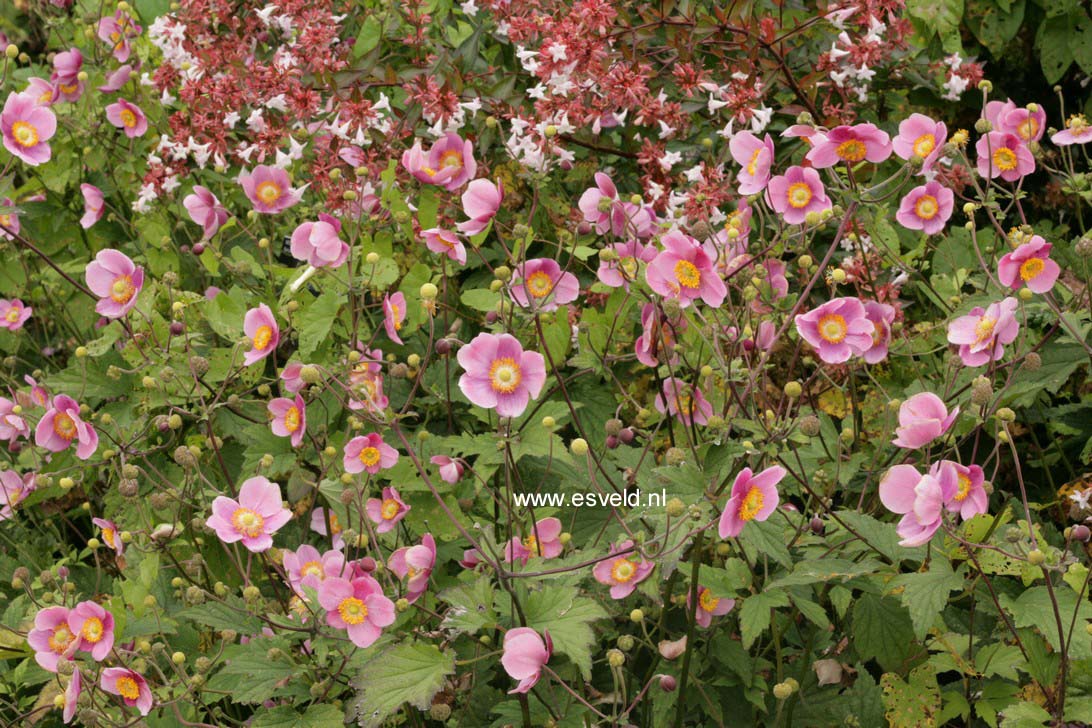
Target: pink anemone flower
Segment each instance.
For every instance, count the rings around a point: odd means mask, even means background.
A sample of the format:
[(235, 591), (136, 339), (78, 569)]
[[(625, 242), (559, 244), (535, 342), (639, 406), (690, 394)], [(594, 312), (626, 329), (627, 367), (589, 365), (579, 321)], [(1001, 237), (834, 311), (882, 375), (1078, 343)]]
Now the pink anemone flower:
[(73, 672), (65, 691), (64, 696), (64, 703), (62, 713), (62, 719), (65, 724), (70, 723), (75, 716), (78, 706), (78, 700), (82, 691), (82, 680), (80, 670), (76, 667)]
[(942, 122), (938, 122), (925, 115), (914, 113), (900, 123), (899, 132), (892, 143), (894, 154), (905, 160), (910, 160), (916, 157), (922, 160), (921, 174), (929, 172), (941, 155), (943, 147), (947, 140), (947, 126)]
[(525, 538), (521, 540), (517, 537), (512, 538), (505, 551), (505, 560), (509, 562), (519, 561), (524, 566), (531, 557), (539, 556), (545, 559), (554, 558), (562, 554), (563, 548), (560, 538), (563, 528), (560, 520), (554, 517), (547, 517), (537, 521)]
[(619, 199), (617, 188), (609, 176), (598, 171), (594, 176), (596, 186), (585, 190), (577, 204), (587, 223), (594, 224), (596, 230), (600, 235), (609, 232), (617, 236), (635, 236), (641, 238), (648, 238), (653, 232), (654, 217), (649, 208)]
[(123, 667), (114, 667), (104, 669), (101, 676), (100, 685), (103, 691), (120, 697), (126, 706), (137, 708), (141, 715), (148, 715), (155, 701), (145, 679), (138, 673)]
[(212, 506), (212, 513), (206, 523), (224, 543), (242, 542), (243, 546), (255, 553), (267, 551), (273, 544), (272, 536), (291, 519), (291, 511), (284, 507), (279, 485), (262, 476), (255, 476), (244, 481), (240, 489), (238, 500), (222, 496), (215, 497)]
[(58, 395), (53, 398), (51, 406), (43, 415), (35, 430), (35, 441), (37, 445), (53, 452), (60, 452), (66, 449), (75, 441), (77, 445), (76, 454), (79, 459), (86, 460), (97, 450), (99, 439), (97, 432), (92, 425), (83, 421), (80, 414), (80, 405), (73, 399), (65, 395)]
[(367, 648), (377, 641), (384, 628), (394, 623), (396, 616), (394, 603), (383, 594), (381, 585), (373, 577), (365, 575), (351, 580), (339, 577), (331, 577), (322, 582), (318, 590), (319, 603), (326, 611), (326, 621), (329, 626), (347, 631), (350, 640), (358, 647)]
[(396, 292), (393, 296), (385, 294), (382, 306), (384, 314), (384, 327), (389, 339), (398, 344), (404, 344), (398, 333), (400, 331), (406, 318), (406, 300), (403, 292)]
[(459, 237), (456, 233), (437, 227), (421, 231), (427, 247), (430, 251), (445, 256), (463, 266), (467, 262), (466, 249)]
[(0, 522), (10, 519), (14, 514), (14, 510), (30, 493), (36, 489), (36, 474), (32, 472), (20, 476), (18, 472), (11, 470), (2, 470), (0, 474)]
[(377, 525), (376, 533), (384, 533), (392, 531), (411, 509), (401, 498), (397, 490), (392, 487), (385, 487), (382, 491), (382, 498), (369, 498), (365, 505), (365, 510), (370, 519)]
[(462, 478), (465, 467), (462, 460), (442, 455), (437, 455), (430, 458), (430, 462), (438, 467), (441, 479), (448, 484), (455, 484)]
[(788, 472), (780, 466), (772, 466), (754, 475), (750, 468), (744, 468), (737, 476), (733, 484), (730, 497), (720, 518), (718, 531), (721, 538), (737, 537), (749, 521), (765, 521), (775, 510), (779, 502), (779, 495), (777, 486)]
[(27, 642), (35, 652), (35, 659), (39, 666), (48, 672), (57, 673), (60, 659), (70, 660), (78, 642), (78, 635), (69, 628), (68, 621), (69, 609), (62, 606), (55, 606), (42, 609), (35, 615), (34, 628), (30, 630), (27, 636)]
[(671, 415), (687, 426), (695, 425), (705, 425), (713, 414), (712, 405), (707, 401), (698, 387), (692, 386), (680, 379), (673, 377), (669, 377), (664, 380), (661, 392), (656, 395), (655, 404), (657, 411)]
[(608, 247), (614, 252), (614, 257), (611, 261), (600, 258), (600, 262), (597, 272), (597, 277), (603, 284), (613, 288), (621, 287), (628, 291), (630, 283), (637, 281), (642, 263), (647, 264), (656, 258), (658, 252), (654, 246), (644, 244), (637, 240), (633, 240), (626, 242), (614, 244)]
[(15, 412), (16, 402), (4, 397), (0, 397), (0, 441), (12, 442), (19, 438), (29, 436), (30, 431), (25, 419)]
[(120, 99), (106, 107), (106, 115), (109, 122), (114, 126), (122, 130), (129, 139), (143, 136), (147, 132), (148, 126), (147, 119), (143, 111), (137, 106), (124, 99)]
[(128, 256), (114, 249), (104, 249), (97, 254), (95, 260), (88, 264), (85, 271), (85, 279), (89, 289), (100, 298), (95, 309), (100, 314), (111, 319), (122, 318), (135, 306), (144, 281), (144, 269), (135, 265)]
[(354, 437), (346, 443), (344, 450), (343, 465), (346, 472), (355, 474), (366, 471), (371, 474), (376, 474), (381, 470), (393, 467), (397, 462), (399, 455), (397, 450), (384, 442), (381, 436), (377, 433), (371, 433), (367, 435)]
[(900, 545), (908, 547), (922, 546), (929, 541), (942, 524), (945, 507), (945, 502), (951, 499), (958, 489), (958, 475), (954, 467), (947, 466), (939, 468), (937, 475), (929, 474), (923, 476), (912, 465), (905, 464), (892, 467), (882, 478), (879, 487), (880, 500), (890, 512), (903, 515), (897, 527), (897, 532), (902, 538)]
[(874, 301), (868, 301), (864, 303), (866, 316), (873, 324), (872, 344), (862, 355), (866, 363), (875, 364), (887, 358), (891, 335), (891, 328), (896, 316), (896, 309), (892, 306)]
[(518, 681), (518, 685), (507, 693), (512, 694), (525, 694), (540, 680), (542, 668), (550, 659), (554, 647), (548, 631), (544, 630), (542, 638), (533, 628), (520, 627), (508, 630), (504, 637), (501, 663), (509, 677)]
[(79, 186), (84, 200), (84, 213), (80, 221), (80, 226), (87, 230), (102, 218), (104, 211), (104, 196), (101, 190), (93, 185), (84, 183)]
[(632, 551), (634, 544), (630, 539), (617, 546), (610, 546), (610, 555), (617, 555), (597, 563), (593, 568), (593, 575), (599, 583), (610, 586), (610, 596), (617, 600), (623, 599), (634, 592), (638, 584), (648, 577), (654, 569), (654, 563), (640, 557)]
[(210, 239), (229, 218), (229, 213), (212, 192), (201, 185), (195, 185), (191, 194), (184, 198), (183, 203), (192, 221), (202, 227), (204, 239)]
[(1060, 274), (1060, 266), (1048, 257), (1053, 245), (1045, 241), (1041, 236), (1033, 235), (1032, 238), (1001, 258), (998, 264), (998, 277), (1001, 283), (1014, 289), (1018, 289), (1023, 285), (1033, 292), (1040, 294), (1047, 293), (1052, 289)]
[(1040, 140), (1046, 129), (1047, 117), (1045, 109), (1041, 106), (1037, 106), (1034, 111), (1026, 107), (1019, 107), (1011, 100), (1003, 101), (991, 101), (986, 104), (984, 115), (995, 130), (1017, 135), (1025, 143)]
[(276, 349), (279, 342), (279, 328), (271, 310), (267, 305), (263, 303), (247, 312), (244, 318), (244, 332), (251, 342), (251, 349), (244, 354), (244, 365), (249, 366), (271, 354)]
[(954, 193), (934, 180), (914, 188), (903, 197), (895, 219), (904, 227), (911, 230), (920, 230), (929, 235), (942, 232), (953, 211), (954, 203)]
[(531, 398), (538, 398), (546, 379), (545, 360), (541, 353), (524, 351), (518, 340), (508, 334), (494, 334), (482, 333), (457, 351), (457, 360), (465, 372), (459, 379), (459, 388), (471, 403), (487, 409), (495, 409), (500, 417), (517, 417), (522, 414)]
[(991, 179), (999, 177), (1007, 182), (1014, 182), (1035, 171), (1036, 164), (1032, 153), (1017, 135), (998, 131), (991, 131), (979, 139), (976, 145), (977, 159), (977, 170), (980, 176)]
[(1067, 146), (1077, 144), (1085, 144), (1092, 140), (1092, 126), (1083, 114), (1077, 114), (1070, 117), (1066, 122), (1066, 128), (1052, 135), (1051, 141), (1058, 146)]
[(981, 466), (974, 464), (966, 466), (953, 461), (944, 460), (933, 464), (929, 472), (934, 478), (939, 478), (941, 469), (948, 466), (955, 470), (957, 486), (955, 490), (945, 502), (945, 508), (950, 512), (959, 514), (962, 519), (966, 520), (988, 511), (988, 504), (989, 496), (985, 488), (985, 481), (984, 472)]
[(303, 190), (291, 188), (291, 179), (285, 170), (265, 165), (258, 165), (248, 174), (241, 174), (238, 179), (239, 183), (256, 211), (263, 214), (274, 214), (279, 213), (297, 204), (302, 197)]
[(420, 140), (416, 141), (414, 147), (404, 153), (402, 159), (403, 167), (419, 181), (444, 187), (447, 191), (454, 191), (473, 178), (478, 170), (473, 155), (473, 145), (471, 141), (462, 139), (458, 134), (451, 132), (435, 142), (426, 155), (422, 150)]
[(865, 161), (876, 163), (886, 160), (892, 153), (892, 146), (889, 135), (871, 123), (864, 123), (851, 126), (838, 126), (827, 132), (824, 139), (816, 143), (805, 157), (816, 168), (825, 168), (833, 166), (840, 162), (852, 165)]
[(283, 398), (275, 398), (267, 404), (268, 413), (271, 419), (271, 429), (274, 434), (280, 437), (289, 437), (292, 447), (299, 447), (302, 443), (306, 430), (306, 407), (301, 395), (297, 393), (294, 399)]
[(326, 215), (321, 215), (318, 222), (303, 222), (292, 232), (290, 249), (293, 256), (298, 260), (304, 261), (316, 268), (327, 267), (338, 268), (347, 260), (350, 250), (348, 244), (339, 238), (340, 224), (336, 219)]
[(431, 573), (435, 564), (436, 554), (436, 547), (434, 537), (429, 533), (425, 533), (420, 544), (401, 548), (392, 553), (388, 562), (388, 568), (401, 579), (407, 579), (405, 598), (412, 604), (426, 591)]
[(503, 200), (503, 185), (499, 182), (495, 184), (491, 180), (481, 179), (471, 181), (461, 198), (464, 213), (471, 219), (456, 225), (460, 232), (469, 236), (476, 235), (484, 231), (498, 211)]
[(114, 71), (106, 75), (104, 84), (98, 87), (98, 91), (105, 93), (113, 93), (118, 91), (126, 85), (130, 79), (134, 69), (131, 64), (124, 64)]
[(800, 336), (816, 350), (821, 360), (829, 364), (842, 364), (854, 355), (862, 355), (872, 347), (875, 327), (867, 316), (865, 306), (855, 297), (835, 298), (806, 313), (795, 316), (795, 324)]
[[(10, 212), (0, 214), (0, 239), (13, 239), (13, 235), (18, 234), (21, 229), (19, 215), (13, 210)], [(5, 198), (0, 201), (0, 207), (11, 208), (15, 205), (14, 201), (10, 198)]]
[(21, 299), (0, 299), (0, 328), (7, 329), (13, 332), (20, 330), (33, 313), (33, 308), (25, 305)]
[(662, 363), (674, 365), (678, 358), (675, 353), (677, 338), (689, 327), (686, 319), (680, 316), (672, 318), (668, 317), (653, 303), (647, 303), (643, 306), (641, 315), (642, 332), (635, 343), (636, 359), (647, 366), (655, 367)]
[(959, 406), (949, 413), (943, 401), (935, 394), (923, 391), (912, 396), (900, 405), (898, 416), (899, 425), (896, 430), (896, 439), (892, 441), (894, 445), (908, 449), (920, 449), (944, 434), (950, 429), (959, 413)]
[(297, 594), (303, 595), (302, 587), (319, 588), (320, 584), (328, 578), (342, 576), (346, 568), (345, 555), (340, 551), (331, 549), (321, 554), (314, 546), (303, 544), (295, 552), (287, 550), (283, 552), (283, 565), (290, 585)]
[(742, 167), (737, 176), (739, 194), (744, 196), (756, 194), (764, 190), (770, 179), (770, 172), (774, 157), (774, 142), (768, 133), (762, 141), (751, 132), (745, 131), (734, 135), (729, 144), (730, 151), (735, 162)]
[(687, 307), (698, 298), (714, 309), (722, 304), (727, 294), (727, 290), (715, 267), (715, 261), (695, 239), (676, 231), (664, 235), (661, 242), (664, 248), (648, 265), (645, 274), (647, 282), (654, 292), (662, 296), (678, 300), (681, 307)]
[(70, 610), (67, 616), (68, 629), (77, 640), (75, 650), (88, 652), (95, 661), (102, 662), (110, 653), (114, 644), (114, 619), (112, 613), (93, 601), (82, 601)]
[(96, 517), (92, 519), (92, 523), (100, 529), (103, 541), (112, 549), (113, 549), (118, 557), (123, 556), (124, 552), (124, 544), (120, 536), (118, 526), (112, 521)]
[(735, 600), (716, 596), (713, 591), (704, 586), (699, 586), (697, 604), (695, 609), (691, 602), (689, 589), (687, 593), (687, 608), (694, 608), (694, 620), (701, 628), (710, 628), (713, 616), (722, 616), (730, 612), (735, 607)]
[(1018, 334), (1019, 324), (1015, 316), (1018, 303), (1013, 297), (1007, 297), (1001, 301), (990, 304), (986, 309), (976, 307), (967, 315), (958, 318), (950, 323), (947, 334), (948, 341), (959, 346), (959, 355), (965, 366), (976, 367), (998, 360), (1004, 355), (1004, 346), (1014, 341)]
[(575, 301), (579, 294), (579, 282), (574, 274), (562, 271), (556, 260), (545, 258), (527, 260), (516, 267), (508, 286), (509, 293), (514, 301), (522, 307), (544, 312), (556, 310), (559, 306)]
[(0, 116), (0, 127), (5, 148), (28, 165), (37, 166), (48, 161), (51, 157), (51, 149), (49, 141), (55, 133), (57, 127), (56, 116), (49, 108), (39, 105), (37, 99), (13, 92), (8, 96)]
[(826, 193), (818, 172), (814, 169), (797, 166), (792, 166), (782, 175), (774, 176), (768, 184), (765, 194), (767, 203), (789, 224), (800, 224), (805, 222), (809, 212), (819, 213), (831, 208), (832, 204)]

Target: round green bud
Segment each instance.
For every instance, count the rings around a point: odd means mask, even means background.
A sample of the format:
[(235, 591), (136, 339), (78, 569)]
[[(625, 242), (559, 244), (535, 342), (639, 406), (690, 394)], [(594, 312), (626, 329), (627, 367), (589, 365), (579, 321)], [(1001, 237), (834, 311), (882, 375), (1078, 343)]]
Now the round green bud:
[(573, 454), (577, 456), (583, 456), (587, 454), (589, 449), (587, 441), (582, 438), (576, 438), (571, 442), (570, 447)]

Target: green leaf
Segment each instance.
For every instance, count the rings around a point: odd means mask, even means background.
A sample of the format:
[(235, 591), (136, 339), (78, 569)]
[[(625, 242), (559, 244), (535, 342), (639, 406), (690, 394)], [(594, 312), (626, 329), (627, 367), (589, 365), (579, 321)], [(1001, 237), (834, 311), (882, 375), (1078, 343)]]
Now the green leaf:
[(945, 51), (951, 52), (962, 49), (959, 39), (959, 27), (964, 11), (964, 5), (963, 0), (908, 0), (906, 7), (908, 14), (919, 22), (918, 28), (923, 27), (929, 31), (929, 36), (936, 34), (940, 38)]
[(463, 304), (477, 311), (489, 312), (495, 310), (500, 297), (500, 293), (484, 289), (470, 289), (462, 292), (460, 299)]
[(471, 634), (496, 624), (498, 620), (494, 607), (494, 589), (490, 577), (482, 576), (468, 584), (464, 584), (445, 590), (438, 595), (439, 599), (452, 605), (444, 616), (443, 626)]
[(1004, 708), (1002, 712), (1001, 728), (1040, 728), (1051, 720), (1051, 715), (1040, 705), (1025, 701)]
[(299, 334), (299, 355), (305, 360), (316, 351), (318, 347), (328, 336), (340, 307), (343, 296), (333, 291), (328, 291), (321, 295), (302, 310), (296, 321)]
[(1020, 30), (1025, 15), (1025, 0), (1017, 0), (1011, 8), (1001, 8), (992, 0), (968, 0), (967, 24), (975, 36), (990, 52), (995, 57), (1000, 57), (1008, 44)]
[(963, 588), (963, 579), (953, 571), (947, 561), (933, 558), (929, 571), (922, 573), (913, 573), (900, 575), (891, 582), (891, 592), (901, 589), (900, 599), (909, 612), (915, 634), (918, 639), (923, 639), (931, 627), (936, 623), (948, 601), (949, 592)]
[[(1054, 605), (1049, 591), (1046, 586), (1038, 586), (1023, 591), (1015, 600), (1006, 594), (1002, 594), (999, 599), (1001, 606), (1011, 613), (1016, 627), (1036, 628), (1056, 651), (1061, 652), (1061, 642), (1054, 614)], [(1075, 612), (1078, 626), (1092, 619), (1092, 605), (1086, 597), (1078, 602), (1077, 595), (1070, 588), (1059, 586), (1054, 587), (1053, 591), (1066, 633)], [(1068, 645), (1071, 659), (1086, 658), (1090, 656), (1089, 640), (1077, 631)]]
[(937, 724), (936, 717), (941, 707), (941, 698), (934, 668), (928, 663), (915, 668), (910, 674), (908, 683), (895, 674), (886, 672), (881, 678), (884, 705), (887, 709), (885, 715), (891, 728), (931, 728)]
[(269, 654), (270, 645), (268, 640), (257, 639), (241, 647), (226, 658), (224, 666), (210, 678), (208, 685), (210, 690), (227, 691), (234, 702), (255, 704), (264, 702), (274, 696), (277, 690), (299, 673), (300, 668), (286, 659), (270, 659)]
[(771, 520), (765, 521), (753, 521), (747, 524), (738, 538), (750, 556), (754, 558), (759, 555), (767, 556), (782, 566), (790, 569), (792, 565), (792, 558), (786, 545), (787, 539), (780, 524), (784, 522)]
[(548, 629), (556, 651), (566, 655), (578, 666), (586, 680), (591, 678), (591, 652), (595, 639), (591, 623), (609, 616), (596, 601), (578, 595), (577, 589), (573, 587), (556, 587), (550, 586), (529, 594), (524, 605), (524, 610), (528, 626), (540, 632)]
[(228, 597), (225, 603), (211, 601), (182, 610), (175, 615), (177, 619), (187, 619), (204, 626), (217, 630), (230, 629), (242, 634), (256, 634), (261, 630), (262, 624), (257, 618), (249, 614), (244, 602), (236, 597)]
[(1071, 23), (1067, 17), (1054, 17), (1046, 20), (1040, 24), (1035, 41), (1035, 46), (1038, 51), (1040, 63), (1048, 84), (1053, 84), (1059, 81), (1072, 63), (1074, 59), (1070, 44), (1070, 33)]
[(436, 193), (436, 188), (432, 186), (426, 185), (421, 188), (416, 202), (418, 210), (417, 212), (418, 222), (421, 229), (426, 230), (436, 227), (439, 203), (439, 199)]
[(433, 698), (443, 687), (447, 677), (455, 672), (455, 658), (453, 653), (443, 652), (435, 645), (419, 643), (396, 645), (376, 655), (366, 662), (352, 684), (358, 693), (351, 703), (350, 710), (363, 728), (378, 728), (406, 702), (424, 711), (429, 706)]
[(1072, 16), (1073, 25), (1069, 35), (1070, 50), (1074, 59), (1086, 74), (1092, 73), (1092, 20), (1082, 13)]
[(850, 510), (844, 510), (836, 513), (838, 519), (846, 524), (872, 548), (878, 553), (896, 564), (901, 560), (921, 560), (925, 552), (925, 547), (909, 548), (898, 545), (901, 538), (897, 535), (895, 524), (882, 522), (868, 515)]
[(339, 709), (331, 705), (311, 705), (303, 715), (299, 714), (289, 706), (282, 706), (256, 714), (251, 724), (252, 728), (341, 728), (344, 724), (344, 717)]
[(863, 660), (876, 659), (885, 670), (896, 670), (909, 655), (913, 647), (914, 632), (910, 618), (904, 607), (891, 598), (882, 598), (872, 594), (863, 594), (858, 599), (853, 609), (851, 634), (858, 653)]
[(818, 583), (835, 581), (841, 583), (860, 576), (877, 572), (882, 568), (881, 564), (874, 560), (866, 559), (856, 563), (847, 559), (830, 558), (807, 560), (796, 563), (792, 573), (774, 580), (766, 585), (767, 589), (798, 585), (806, 585)]
[(789, 597), (783, 590), (765, 591), (745, 599), (740, 608), (739, 617), (742, 642), (745, 649), (749, 649), (759, 635), (769, 628), (771, 621), (771, 609), (789, 606)]
[(353, 47), (353, 58), (358, 59), (368, 54), (378, 46), (382, 38), (383, 32), (383, 24), (376, 15), (369, 15), (363, 22), (357, 35), (355, 44)]

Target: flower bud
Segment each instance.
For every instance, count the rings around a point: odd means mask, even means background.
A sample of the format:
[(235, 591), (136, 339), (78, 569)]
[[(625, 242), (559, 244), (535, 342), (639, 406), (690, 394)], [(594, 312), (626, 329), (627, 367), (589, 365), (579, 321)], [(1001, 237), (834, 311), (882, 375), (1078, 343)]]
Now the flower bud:
[(638, 608), (632, 610), (629, 616), (631, 621), (635, 623), (639, 623), (643, 621), (645, 616), (643, 610)]
[(686, 509), (685, 503), (679, 498), (675, 497), (675, 498), (670, 499), (666, 505), (666, 512), (669, 517), (679, 517), (683, 515)]
[(621, 650), (615, 649), (610, 649), (607, 654), (608, 663), (611, 667), (618, 668), (625, 664), (625, 655)]
[(587, 454), (589, 449), (588, 444), (583, 438), (576, 438), (571, 442), (570, 447), (573, 454), (579, 457)]

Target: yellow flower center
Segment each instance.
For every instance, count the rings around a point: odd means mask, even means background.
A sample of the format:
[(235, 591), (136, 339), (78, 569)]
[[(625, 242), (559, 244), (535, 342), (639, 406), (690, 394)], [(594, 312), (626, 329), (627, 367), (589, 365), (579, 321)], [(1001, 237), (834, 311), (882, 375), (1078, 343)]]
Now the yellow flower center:
[(395, 303), (390, 303), (391, 318), (394, 329), (397, 331), (401, 330), (404, 319), (399, 307)]
[(271, 205), (277, 201), (282, 195), (282, 190), (279, 185), (272, 181), (266, 181), (261, 183), (257, 186), (256, 193), (258, 198), (267, 205)]
[(12, 307), (7, 313), (5, 317), (9, 323), (15, 323), (19, 319), (21, 311), (18, 308)]
[(630, 560), (622, 558), (615, 561), (611, 570), (611, 575), (614, 580), (622, 582), (628, 582), (633, 578), (636, 572), (636, 567)]
[(380, 452), (377, 448), (370, 446), (362, 448), (358, 456), (359, 459), (364, 465), (369, 467), (374, 466), (380, 462)]
[(1017, 133), (1026, 141), (1030, 141), (1038, 132), (1039, 128), (1039, 124), (1033, 116), (1029, 115), (1017, 128)]
[(396, 517), (400, 510), (400, 504), (393, 498), (383, 499), (381, 510), (381, 515), (384, 520), (390, 520)]
[(533, 533), (524, 538), (523, 543), (524, 547), (537, 555), (542, 555), (542, 552), (536, 536)]
[(336, 535), (342, 531), (337, 514), (331, 513), (329, 517), (330, 527), (333, 534)]
[(103, 538), (108, 545), (112, 547), (116, 547), (115, 536), (115, 531), (110, 528), (102, 528), (102, 534)]
[(1027, 281), (1034, 279), (1041, 274), (1044, 268), (1044, 261), (1040, 258), (1032, 258), (1027, 260), (1020, 266), (1019, 273), (1022, 280)]
[(111, 299), (120, 304), (124, 304), (131, 300), (136, 290), (129, 275), (121, 275), (114, 279), (111, 285), (110, 294)]
[(912, 147), (914, 155), (924, 158), (931, 154), (935, 148), (936, 144), (936, 140), (934, 134), (930, 133), (926, 133), (918, 137), (913, 143)]
[(133, 111), (126, 109), (122, 109), (119, 115), (123, 124), (127, 128), (134, 128), (137, 123), (137, 118)]
[(924, 220), (931, 220), (938, 214), (939, 208), (936, 197), (927, 194), (919, 197), (914, 206), (915, 214), (920, 218)]
[(764, 147), (761, 147), (754, 150), (750, 160), (746, 168), (749, 175), (753, 176), (756, 175), (758, 158)]
[(1082, 134), (1090, 125), (1083, 114), (1078, 114), (1070, 117), (1067, 122), (1066, 125), (1069, 130), (1076, 134)]
[(788, 203), (794, 208), (798, 209), (806, 207), (811, 201), (813, 197), (813, 193), (809, 185), (803, 182), (798, 182), (793, 184), (788, 188), (787, 195)]
[(549, 275), (543, 271), (536, 271), (526, 278), (526, 288), (533, 297), (538, 298), (542, 298), (548, 295), (552, 292), (554, 285)]
[(702, 609), (708, 612), (712, 612), (719, 605), (720, 599), (712, 594), (710, 590), (706, 589), (702, 593), (699, 599), (699, 603)]
[(521, 383), (522, 376), (519, 365), (511, 358), (505, 357), (494, 360), (490, 368), (489, 375), (492, 388), (495, 392), (509, 394), (515, 391)]
[(116, 686), (120, 696), (128, 700), (138, 700), (140, 692), (138, 684), (134, 678), (127, 676), (123, 676), (117, 679)]
[(1007, 147), (1003, 147), (994, 151), (993, 156), (994, 165), (999, 169), (1003, 171), (1010, 171), (1016, 168), (1017, 164), (1017, 157), (1014, 151)]
[(311, 576), (315, 576), (321, 579), (325, 576), (324, 570), (320, 561), (313, 560), (306, 563), (301, 567), (300, 572), (301, 577)]
[(273, 335), (272, 327), (265, 325), (261, 325), (256, 331), (252, 341), (253, 347), (257, 350), (265, 350), (269, 345)]
[(300, 427), (301, 422), (300, 411), (296, 406), (292, 406), (285, 412), (284, 419), (284, 425), (286, 430), (291, 433), (296, 432)]
[(976, 325), (975, 329), (976, 335), (976, 342), (979, 343), (985, 342), (993, 337), (996, 320), (989, 317), (983, 317)]
[(48, 643), (51, 650), (58, 654), (63, 654), (71, 644), (75, 637), (64, 623), (55, 628), (53, 633), (48, 639)]
[(71, 416), (63, 412), (55, 414), (53, 425), (54, 432), (61, 437), (70, 441), (76, 437), (77, 433), (77, 428), (75, 422)]
[(28, 148), (36, 146), (39, 142), (39, 135), (37, 129), (30, 123), (23, 121), (17, 121), (13, 123), (12, 134), (16, 142), (22, 146)]
[(461, 168), (463, 164), (461, 151), (449, 150), (442, 153), (440, 159), (440, 168)]
[(844, 317), (838, 314), (828, 314), (821, 318), (817, 327), (819, 334), (825, 341), (837, 344), (844, 340), (847, 334), (848, 330)]
[(104, 632), (103, 622), (98, 617), (91, 617), (85, 621), (81, 629), (81, 637), (88, 642), (95, 643), (99, 642), (103, 638)]
[(354, 597), (350, 597), (341, 601), (337, 608), (340, 615), (343, 621), (350, 625), (354, 625), (359, 624), (364, 621), (368, 613), (368, 609), (362, 600)]
[(844, 161), (854, 163), (859, 162), (865, 158), (866, 152), (866, 146), (859, 140), (853, 139), (840, 143), (836, 149), (837, 156)]
[(677, 282), (683, 287), (691, 289), (699, 288), (701, 283), (701, 272), (692, 262), (681, 260), (674, 265), (674, 272)]
[(764, 504), (764, 496), (761, 490), (757, 487), (752, 486), (744, 498), (739, 511), (740, 520), (747, 521), (753, 520), (762, 508)]
[(261, 535), (264, 523), (264, 519), (261, 515), (249, 508), (241, 507), (235, 510), (232, 516), (232, 525), (237, 532), (249, 538), (255, 538)]
[(619, 269), (626, 280), (635, 280), (639, 269), (639, 263), (635, 257), (629, 256), (625, 256), (619, 262)]
[(971, 486), (971, 482), (969, 476), (962, 474), (958, 474), (958, 490), (954, 497), (955, 500), (961, 502), (968, 497)]

